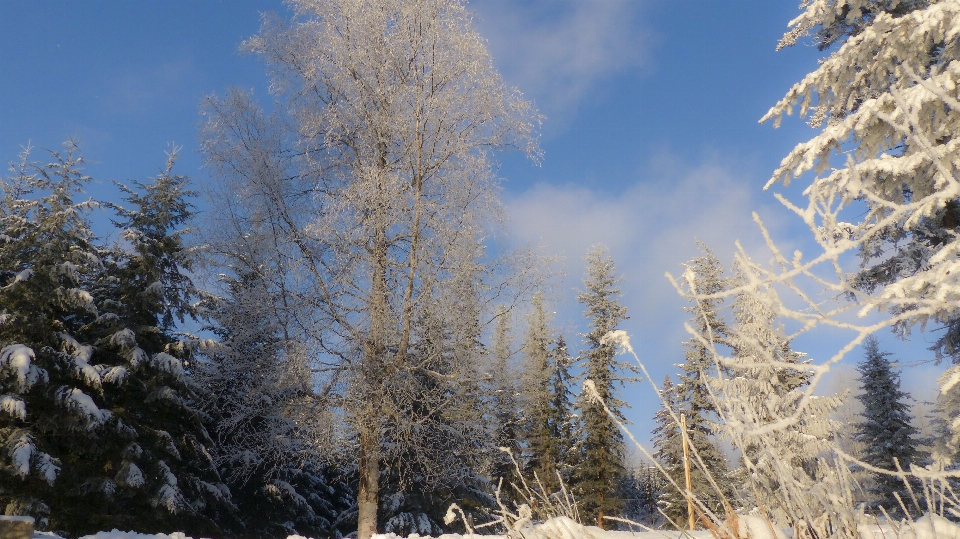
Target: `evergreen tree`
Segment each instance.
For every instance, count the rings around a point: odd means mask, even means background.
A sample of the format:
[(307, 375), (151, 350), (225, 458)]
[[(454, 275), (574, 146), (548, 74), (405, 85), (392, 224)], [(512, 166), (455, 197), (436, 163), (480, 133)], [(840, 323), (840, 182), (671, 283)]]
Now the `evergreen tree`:
[(574, 427), (574, 418), (572, 408), (572, 394), (571, 386), (573, 378), (568, 371), (572, 362), (563, 336), (558, 336), (550, 353), (552, 368), (549, 379), (550, 401), (548, 405), (547, 423), (549, 428), (549, 442), (546, 449), (547, 459), (554, 464), (559, 476), (541, 477), (548, 489), (555, 493), (559, 488), (558, 480), (562, 480), (565, 484), (569, 484), (571, 471), (573, 467)]
[(528, 316), (526, 338), (523, 346), (524, 362), (521, 380), (524, 415), (522, 436), (524, 448), (523, 464), (525, 476), (531, 479), (536, 476), (545, 486), (556, 484), (556, 469), (557, 461), (551, 458), (552, 433), (549, 419), (550, 415), (551, 395), (549, 384), (551, 352), (549, 348), (551, 339), (549, 325), (549, 317), (545, 311), (543, 293), (538, 291), (532, 298), (532, 310)]
[[(622, 495), (625, 500), (623, 515), (625, 519), (651, 527), (660, 527), (663, 518), (659, 511), (660, 499), (667, 486), (660, 472), (653, 465), (646, 464), (630, 469), (625, 478)], [(620, 528), (635, 531), (635, 526), (621, 524)]]
[[(890, 353), (880, 351), (878, 341), (873, 335), (864, 340), (864, 360), (857, 364), (862, 393), (856, 395), (864, 407), (862, 414), (863, 420), (857, 427), (857, 438), (866, 444), (864, 462), (878, 468), (895, 471), (897, 462), (903, 470), (909, 470), (910, 464), (916, 462), (920, 456), (917, 446), (917, 429), (911, 424), (912, 420), (906, 400), (910, 398), (909, 394), (900, 390), (899, 374), (895, 372), (888, 357)], [(875, 483), (871, 489), (879, 502), (888, 512), (900, 513), (900, 504), (893, 498), (896, 493), (903, 501), (910, 498), (902, 478), (878, 473), (873, 475)]]
[(384, 502), (382, 510), (382, 527), (387, 533), (437, 535), (445, 533), (444, 517), (450, 504), (456, 502), (472, 520), (482, 522), (490, 519), (489, 508), (495, 505), (489, 481), (484, 475), (490, 454), (500, 454), (490, 443), (481, 414), (483, 396), (479, 383), (483, 351), (480, 341), (478, 314), (470, 297), (446, 298), (462, 308), (460, 317), (438, 316), (427, 310), (425, 317), (417, 320), (415, 344), (411, 354), (427, 370), (409, 375), (398, 387), (389, 387), (385, 398), (391, 399), (390, 408), (399, 411), (398, 416), (387, 421), (384, 430), (387, 440), (381, 485)]
[[(623, 279), (616, 277), (614, 263), (604, 246), (598, 244), (586, 254), (587, 274), (584, 280), (584, 289), (578, 296), (578, 301), (586, 307), (584, 313), (592, 330), (584, 335), (584, 344), (588, 347), (580, 355), (585, 378), (593, 383), (598, 396), (618, 419), (625, 422), (622, 409), (627, 405), (616, 396), (618, 386), (631, 379), (625, 375), (636, 370), (632, 365), (617, 360), (615, 344), (611, 342), (602, 342), (603, 338), (627, 318), (627, 309), (620, 304), (620, 289), (616, 286)], [(603, 517), (619, 515), (623, 507), (623, 500), (618, 493), (625, 474), (624, 461), (625, 450), (622, 433), (603, 407), (584, 391), (578, 399), (577, 407), (581, 412), (582, 438), (578, 463), (573, 479), (582, 517), (588, 522), (594, 521), (603, 529), (606, 525)]]
[[(516, 372), (510, 363), (512, 338), (511, 331), (511, 312), (501, 308), (497, 314), (493, 337), (489, 394), (490, 412), (489, 422), (495, 447), (507, 449), (515, 458), (520, 455), (520, 408)], [(516, 481), (514, 466), (506, 454), (500, 453), (494, 455), (494, 464), (491, 477), (495, 485), (502, 480), (504, 493), (510, 493), (510, 481)]]
[[(728, 331), (727, 341), (732, 351), (732, 357), (724, 361), (726, 375), (713, 380), (724, 421), (720, 432), (732, 438), (736, 446), (742, 449), (744, 464), (731, 475), (739, 488), (741, 501), (754, 500), (749, 506), (764, 505), (778, 526), (792, 526), (798, 518), (788, 508), (820, 479), (818, 457), (830, 448), (838, 425), (829, 418), (841, 403), (837, 397), (804, 398), (804, 392), (812, 376), (805, 354), (793, 351), (777, 320), (773, 292), (760, 287), (749, 288), (748, 268), (738, 263), (734, 285), (742, 288), (733, 307), (735, 323)], [(763, 431), (764, 426), (796, 415), (795, 423), (788, 428)]]
[(25, 155), (16, 175), (3, 185), (0, 303), (5, 323), (0, 326), (0, 359), (6, 415), (0, 419), (0, 432), (9, 451), (2, 453), (4, 479), (0, 502), (9, 513), (35, 515), (40, 524), (79, 535), (113, 527), (151, 532), (176, 528), (210, 535), (235, 524), (235, 507), (209, 456), (210, 439), (201, 414), (194, 407), (198, 396), (186, 373), (189, 351), (175, 336), (170, 319), (183, 316), (193, 290), (179, 269), (188, 267), (177, 227), (189, 217), (184, 178), (172, 175), (173, 153), (164, 174), (138, 191), (126, 190), (128, 203), (136, 208), (119, 212), (129, 245), (98, 249), (84, 213), (96, 204), (73, 202), (89, 179), (78, 170), (82, 161), (71, 145), (66, 154), (53, 153), (54, 162), (46, 165), (31, 164)]
[(355, 494), (328, 469), (329, 462), (303, 441), (311, 425), (310, 419), (331, 421), (322, 408), (315, 404), (299, 348), (284, 336), (284, 332), (270, 315), (274, 300), (257, 264), (237, 253), (237, 261), (232, 269), (235, 277), (222, 276), (226, 297), (207, 297), (202, 304), (218, 341), (206, 345), (195, 374), (208, 398), (202, 410), (211, 417), (216, 444), (212, 449), (212, 456), (230, 489), (244, 524), (243, 535), (249, 537), (283, 537), (289, 535), (331, 536), (337, 534), (336, 521)]
[(660, 494), (658, 501), (664, 514), (673, 521), (679, 523), (685, 518), (687, 509), (686, 498), (680, 489), (685, 488), (685, 481), (683, 459), (682, 437), (677, 419), (679, 415), (679, 404), (677, 400), (676, 387), (668, 374), (661, 387), (660, 396), (662, 400), (661, 407), (654, 416), (656, 426), (653, 431), (654, 457), (672, 482), (664, 478), (664, 487)]
[(934, 425), (936, 439), (934, 442), (935, 454), (939, 454), (943, 460), (956, 464), (960, 464), (960, 429), (956, 424), (956, 418), (960, 418), (960, 368), (955, 367), (942, 375), (938, 381), (939, 389), (936, 404), (936, 416), (937, 420)]
[[(723, 512), (722, 498), (729, 499), (728, 470), (726, 459), (715, 443), (713, 433), (716, 428), (717, 410), (709, 388), (709, 380), (718, 376), (717, 345), (726, 345), (728, 333), (726, 324), (719, 313), (723, 300), (706, 296), (717, 294), (725, 290), (727, 285), (721, 264), (709, 248), (698, 242), (703, 254), (687, 264), (692, 292), (698, 296), (693, 299), (693, 305), (684, 309), (691, 315), (690, 325), (694, 331), (694, 337), (684, 343), (685, 362), (678, 366), (683, 371), (679, 374), (680, 382), (676, 389), (679, 413), (685, 416), (691, 456), (690, 461), (693, 495), (718, 515)], [(722, 489), (718, 493), (708, 479), (708, 474)]]
[[(61, 508), (54, 500), (55, 493), (78, 489), (90, 471), (88, 464), (108, 430), (104, 426), (109, 416), (90, 397), (102, 387), (102, 374), (91, 364), (92, 346), (79, 347), (76, 335), (97, 318), (96, 302), (87, 290), (102, 268), (101, 251), (94, 247), (95, 237), (86, 218), (92, 202), (74, 202), (90, 179), (79, 171), (81, 160), (71, 144), (64, 154), (51, 151), (53, 162), (43, 166), (29, 161), (29, 151), (25, 150), (13, 176), (2, 183), (3, 195), (0, 235), (0, 385), (3, 413), (0, 417), (0, 469), (3, 479), (0, 489), (0, 504), (7, 514), (35, 516), (41, 529), (51, 525), (64, 529), (74, 523), (61, 521)], [(113, 479), (112, 474), (96, 474), (103, 483)]]

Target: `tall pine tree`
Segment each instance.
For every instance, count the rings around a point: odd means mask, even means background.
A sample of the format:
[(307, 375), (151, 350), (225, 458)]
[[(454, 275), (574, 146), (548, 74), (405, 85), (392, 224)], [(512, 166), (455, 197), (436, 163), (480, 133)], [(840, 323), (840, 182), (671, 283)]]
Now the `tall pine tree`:
[[(780, 526), (793, 526), (800, 512), (791, 509), (819, 479), (818, 457), (830, 448), (838, 425), (829, 418), (841, 402), (835, 397), (804, 398), (805, 388), (812, 376), (805, 354), (793, 351), (777, 318), (776, 303), (773, 291), (760, 287), (750, 287), (749, 266), (738, 262), (736, 276), (732, 284), (741, 288), (733, 307), (734, 323), (726, 340), (732, 350), (732, 357), (724, 361), (725, 375), (717, 378), (714, 384), (724, 421), (721, 429), (743, 452), (743, 465), (733, 473), (734, 487), (739, 487), (741, 500), (754, 500), (751, 507), (766, 506), (772, 519)], [(764, 430), (765, 425), (794, 416), (796, 421), (788, 428)]]
[[(497, 313), (491, 350), (489, 383), (488, 381), (489, 411), (487, 422), (496, 448), (503, 448), (516, 458), (520, 453), (520, 411), (519, 392), (516, 369), (511, 364), (512, 349), (511, 312), (501, 308)], [(510, 493), (509, 483), (517, 481), (513, 464), (508, 456), (498, 451), (493, 457), (494, 463), (491, 473), (493, 483), (498, 484), (501, 480), (506, 493)]]
[(543, 293), (538, 291), (532, 298), (532, 310), (528, 316), (526, 338), (523, 346), (524, 362), (522, 376), (523, 417), (524, 471), (527, 477), (537, 477), (542, 482), (555, 482), (556, 461), (552, 460), (550, 455), (551, 437), (551, 427), (549, 423), (551, 396), (549, 385), (551, 352), (549, 348), (551, 339), (548, 316), (545, 310)]
[[(919, 431), (911, 424), (912, 420), (907, 401), (910, 397), (908, 393), (901, 391), (899, 377), (888, 358), (892, 354), (880, 351), (878, 338), (870, 336), (863, 342), (864, 360), (857, 364), (862, 393), (856, 395), (865, 408), (861, 414), (863, 421), (857, 426), (857, 439), (865, 443), (864, 462), (878, 468), (896, 471), (896, 462), (906, 471), (919, 457), (917, 436)], [(880, 504), (889, 512), (900, 513), (900, 505), (893, 496), (897, 493), (904, 501), (910, 498), (903, 481), (899, 477), (878, 473), (873, 475), (875, 483), (871, 489)]]
[(549, 430), (549, 438), (547, 448), (547, 457), (555, 466), (555, 470), (559, 475), (541, 478), (550, 492), (556, 492), (560, 487), (559, 483), (560, 479), (567, 485), (570, 480), (570, 473), (573, 467), (574, 425), (571, 384), (573, 379), (569, 371), (572, 362), (564, 338), (561, 334), (556, 340), (550, 352), (551, 360), (551, 371), (549, 379), (550, 402), (548, 404), (547, 422)]
[[(627, 318), (627, 309), (620, 304), (621, 291), (617, 286), (623, 278), (617, 277), (614, 263), (605, 246), (596, 245), (586, 254), (587, 274), (583, 282), (585, 288), (578, 296), (578, 301), (586, 307), (584, 313), (589, 321), (590, 331), (584, 335), (585, 349), (580, 356), (584, 376), (593, 383), (598, 396), (618, 419), (625, 421), (622, 411), (626, 404), (616, 396), (618, 386), (629, 380), (627, 373), (633, 373), (636, 367), (617, 360), (614, 342), (601, 342), (604, 336), (618, 328), (619, 324)], [(601, 528), (605, 528), (604, 516), (616, 516), (623, 510), (624, 502), (619, 491), (626, 472), (624, 465), (625, 448), (622, 434), (614, 421), (592, 396), (582, 391), (576, 406), (581, 412), (582, 438), (578, 463), (574, 476), (574, 484), (580, 506), (581, 515), (587, 522), (594, 521)]]
[[(680, 382), (676, 388), (679, 413), (685, 416), (691, 454), (692, 489), (694, 496), (711, 510), (718, 514), (723, 512), (723, 497), (730, 498), (727, 461), (715, 442), (713, 435), (716, 428), (717, 410), (709, 389), (709, 380), (717, 375), (716, 346), (726, 345), (728, 333), (726, 324), (721, 315), (722, 300), (708, 296), (722, 292), (727, 285), (720, 262), (709, 248), (698, 242), (703, 254), (688, 263), (687, 268), (692, 293), (697, 295), (685, 310), (692, 315), (690, 325), (696, 334), (684, 344), (685, 362), (681, 365)], [(719, 492), (711, 483), (708, 476), (721, 488)]]
[(687, 509), (686, 498), (680, 489), (685, 488), (682, 437), (677, 419), (679, 412), (675, 385), (667, 374), (661, 387), (660, 394), (662, 400), (661, 407), (654, 416), (656, 426), (653, 431), (654, 457), (669, 477), (659, 497), (660, 507), (664, 514), (675, 523), (679, 523), (685, 518)]

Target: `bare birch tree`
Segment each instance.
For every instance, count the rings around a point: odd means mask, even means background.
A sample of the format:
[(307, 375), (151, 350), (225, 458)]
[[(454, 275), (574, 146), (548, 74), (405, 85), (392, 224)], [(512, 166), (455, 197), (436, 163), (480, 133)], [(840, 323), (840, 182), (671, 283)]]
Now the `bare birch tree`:
[(536, 135), (540, 117), (515, 89), (505, 86), (460, 0), (293, 0), (294, 19), (287, 24), (275, 15), (265, 15), (260, 33), (246, 42), (244, 48), (265, 58), (280, 112), (269, 118), (244, 94), (236, 92), (224, 99), (210, 98), (205, 105), (207, 120), (202, 137), (206, 161), (217, 176), (235, 186), (234, 197), (255, 197), (287, 264), (288, 318), (346, 384), (340, 403), (359, 437), (359, 538), (365, 539), (376, 531), (383, 422), (400, 407), (391, 402), (392, 381), (411, 373), (449, 383), (456, 377), (429, 369), (431, 358), (418, 354), (416, 321), (429, 311), (451, 306), (441, 298), (459, 297), (467, 281), (479, 296), (479, 309), (507, 289), (508, 282), (489, 278), (498, 270), (484, 250), (483, 238), (498, 216), (498, 183), (489, 154), (505, 147), (519, 148), (536, 161), (539, 155)]

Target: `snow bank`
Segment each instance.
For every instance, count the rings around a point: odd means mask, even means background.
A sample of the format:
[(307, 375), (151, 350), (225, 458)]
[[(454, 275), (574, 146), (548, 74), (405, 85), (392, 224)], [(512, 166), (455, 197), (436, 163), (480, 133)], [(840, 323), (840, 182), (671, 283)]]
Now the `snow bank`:
[(898, 533), (894, 533), (888, 523), (881, 526), (876, 525), (860, 526), (861, 539), (889, 539), (893, 537), (900, 539), (960, 539), (960, 526), (938, 515), (928, 514), (911, 523), (903, 523), (899, 525)]
[[(537, 525), (524, 527), (521, 531), (523, 539), (678, 539), (682, 537), (696, 539), (713, 539), (713, 535), (707, 530), (699, 530), (691, 532), (683, 532), (663, 530), (630, 532), (626, 531), (606, 531), (594, 526), (583, 526), (566, 517), (558, 517)], [(861, 539), (960, 539), (960, 525), (936, 515), (926, 515), (913, 522), (900, 524), (896, 534), (890, 524), (860, 526)], [(793, 535), (778, 529), (772, 530), (765, 519), (755, 516), (740, 515), (738, 518), (741, 536), (753, 539), (784, 539)], [(378, 534), (373, 539), (407, 539), (393, 534)], [(444, 534), (438, 539), (464, 539), (464, 536), (456, 534)], [(483, 539), (506, 539), (506, 536), (479, 536)], [(417, 539), (421, 536), (413, 534), (408, 539)], [(304, 539), (293, 535), (287, 539)]]
[[(676, 539), (682, 537), (697, 539), (714, 539), (709, 531), (701, 530), (683, 533), (675, 531), (662, 530), (642, 532), (616, 531), (603, 530), (598, 527), (581, 525), (567, 517), (556, 517), (541, 524), (524, 526), (520, 531), (523, 539)], [(466, 536), (458, 534), (444, 534), (437, 539), (464, 539), (468, 537), (474, 537), (478, 539), (507, 539), (509, 536), (497, 535), (484, 535)], [(420, 539), (421, 535), (415, 534), (405, 537), (390, 533), (373, 535), (373, 539)], [(766, 539), (766, 536), (756, 536), (752, 539)], [(296, 536), (292, 536), (287, 539), (304, 539)]]
[[(608, 531), (592, 526), (583, 526), (566, 517), (556, 517), (541, 524), (524, 527), (521, 532), (524, 539), (678, 539), (682, 537), (696, 539), (712, 539), (711, 532), (704, 530), (684, 532), (660, 530), (639, 532)], [(899, 533), (894, 533), (890, 524), (860, 526), (861, 539), (960, 539), (960, 525), (936, 515), (926, 515), (911, 523), (899, 524)], [(752, 539), (780, 539), (784, 537), (778, 529), (775, 536), (763, 518), (740, 515), (741, 534)], [(84, 536), (79, 539), (193, 539), (180, 532), (168, 534), (145, 534), (134, 532), (124, 532), (115, 530)], [(392, 534), (375, 534), (372, 539), (421, 539), (421, 535), (415, 534), (405, 537)], [(63, 539), (49, 532), (35, 532), (34, 539)], [(470, 537), (457, 534), (444, 534), (437, 539), (463, 539)], [(507, 536), (488, 535), (484, 536), (471, 536), (479, 539), (506, 539)], [(310, 539), (299, 535), (290, 535), (286, 539)]]
[(193, 539), (180, 532), (174, 532), (168, 535), (163, 533), (155, 534), (146, 534), (135, 532), (125, 532), (115, 529), (109, 532), (105, 531), (99, 532), (94, 535), (89, 535), (81, 537), (80, 539)]

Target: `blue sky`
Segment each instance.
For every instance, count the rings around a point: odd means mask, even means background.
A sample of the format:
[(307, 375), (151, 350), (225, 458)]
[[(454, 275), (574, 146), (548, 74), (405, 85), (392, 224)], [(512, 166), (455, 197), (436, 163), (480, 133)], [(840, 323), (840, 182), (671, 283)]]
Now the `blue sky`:
[[(541, 141), (545, 156), (539, 168), (517, 155), (503, 156), (504, 198), (511, 216), (507, 231), (516, 240), (565, 257), (564, 275), (553, 291), (558, 326), (573, 344), (584, 327), (574, 295), (584, 271), (580, 259), (592, 243), (607, 243), (625, 280), (623, 288), (631, 317), (624, 325), (658, 382), (682, 360), (683, 304), (663, 275), (697, 254), (694, 237), (704, 240), (728, 263), (737, 238), (752, 250), (762, 244), (749, 212), (758, 211), (784, 245), (804, 245), (805, 234), (762, 186), (788, 150), (813, 134), (803, 122), (790, 118), (777, 130), (756, 121), (797, 81), (814, 68), (822, 53), (805, 44), (776, 53), (775, 45), (798, 10), (798, 1), (740, 0), (477, 0), (469, 5), (505, 79), (534, 101), (546, 118)], [(9, 161), (30, 141), (36, 149), (57, 148), (68, 135), (79, 140), (91, 176), (98, 180), (89, 193), (97, 199), (116, 196), (109, 180), (143, 180), (160, 172), (169, 144), (183, 146), (178, 169), (202, 188), (207, 177), (197, 153), (198, 105), (206, 94), (223, 94), (231, 85), (252, 90), (263, 100), (269, 99), (263, 66), (256, 57), (237, 54), (238, 43), (257, 32), (261, 11), (287, 12), (281, 2), (236, 0), (58, 1), (0, 0), (0, 156)], [(629, 389), (626, 395), (639, 438), (647, 438), (656, 404), (647, 387)], [(908, 363), (931, 358), (925, 348), (934, 338), (918, 334), (908, 345), (881, 334), (881, 343)], [(932, 399), (935, 375), (943, 368), (926, 365), (905, 372), (906, 387), (919, 399)], [(818, 342), (797, 345), (817, 359)], [(781, 192), (796, 197), (803, 182)]]

